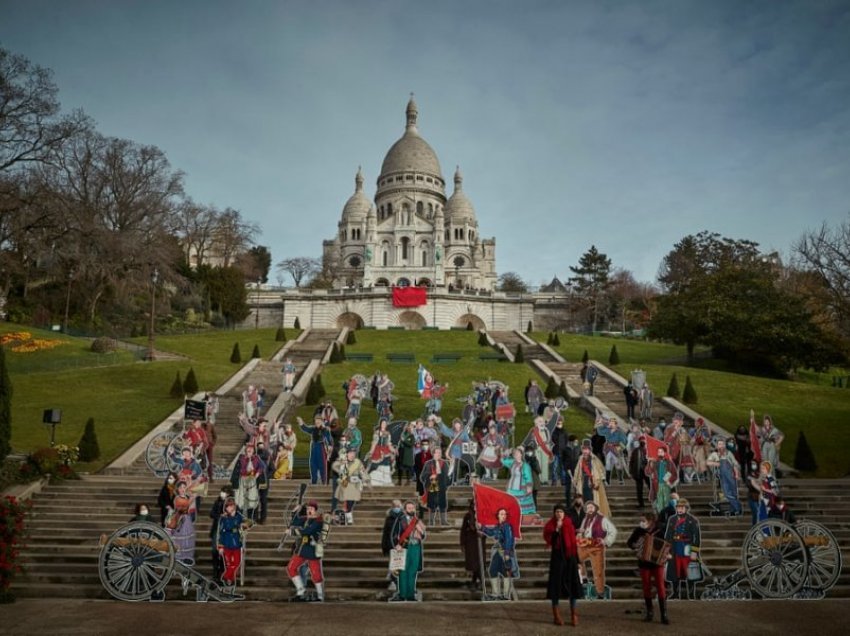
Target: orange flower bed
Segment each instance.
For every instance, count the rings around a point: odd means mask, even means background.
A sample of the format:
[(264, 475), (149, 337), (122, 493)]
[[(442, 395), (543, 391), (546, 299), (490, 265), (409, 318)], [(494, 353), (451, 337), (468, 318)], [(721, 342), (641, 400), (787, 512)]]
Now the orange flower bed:
[(28, 353), (52, 349), (65, 343), (63, 340), (39, 338), (32, 338), (32, 333), (20, 331), (22, 332), (13, 332), (0, 335), (0, 345), (4, 346), (8, 344), (12, 344), (11, 351), (17, 353)]

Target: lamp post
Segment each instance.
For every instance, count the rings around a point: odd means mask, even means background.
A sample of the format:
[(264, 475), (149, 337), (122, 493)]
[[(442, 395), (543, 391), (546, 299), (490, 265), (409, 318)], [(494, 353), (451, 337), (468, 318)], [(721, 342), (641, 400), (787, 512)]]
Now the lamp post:
[(262, 281), (260, 277), (257, 280), (256, 292), (255, 309), (255, 329), (258, 329), (259, 325), (259, 306), (260, 286)]
[(67, 278), (68, 282), (66, 300), (64, 313), (63, 326), (62, 332), (67, 334), (68, 328), (69, 316), (69, 312), (71, 289), (71, 284), (73, 280), (74, 274), (74, 269), (69, 269), (67, 274)]
[(145, 359), (148, 361), (155, 361), (155, 311), (156, 287), (159, 277), (158, 270), (155, 266), (150, 274), (151, 286), (151, 303), (150, 320), (148, 336), (148, 346)]

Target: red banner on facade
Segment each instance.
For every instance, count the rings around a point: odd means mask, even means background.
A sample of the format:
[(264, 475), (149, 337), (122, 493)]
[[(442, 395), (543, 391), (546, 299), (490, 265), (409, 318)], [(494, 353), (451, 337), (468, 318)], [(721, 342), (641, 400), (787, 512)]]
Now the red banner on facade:
[(427, 289), (423, 287), (394, 287), (392, 291), (393, 293), (393, 307), (416, 307), (426, 305), (427, 301)]

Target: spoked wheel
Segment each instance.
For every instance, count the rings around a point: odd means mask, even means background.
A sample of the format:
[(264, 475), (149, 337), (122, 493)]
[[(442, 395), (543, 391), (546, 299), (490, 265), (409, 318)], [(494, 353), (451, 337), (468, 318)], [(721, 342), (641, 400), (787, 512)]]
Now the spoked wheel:
[(832, 588), (839, 579), (842, 567), (842, 557), (839, 545), (833, 534), (821, 524), (808, 520), (800, 520), (794, 527), (802, 537), (809, 555), (807, 586), (814, 589), (825, 592)]
[(174, 571), (175, 549), (173, 544), (163, 528), (156, 524), (145, 522), (135, 522), (117, 530), (107, 541), (100, 552), (98, 566), (101, 582), (108, 592), (115, 598), (126, 601), (140, 601), (150, 599), (152, 595), (160, 593), (167, 585)]
[(808, 574), (809, 562), (808, 552), (801, 536), (791, 525), (776, 519), (768, 519), (757, 524), (749, 531), (742, 548), (742, 563), (752, 589), (765, 598), (789, 598), (798, 592), (804, 585)]
[(167, 455), (171, 443), (177, 435), (174, 431), (169, 431), (158, 435), (151, 440), (146, 448), (145, 459), (148, 466), (154, 473), (157, 477), (165, 477), (171, 469)]

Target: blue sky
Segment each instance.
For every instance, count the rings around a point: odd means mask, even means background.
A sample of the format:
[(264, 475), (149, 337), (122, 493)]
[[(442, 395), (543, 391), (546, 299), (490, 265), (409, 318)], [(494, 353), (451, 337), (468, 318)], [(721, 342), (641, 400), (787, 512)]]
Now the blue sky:
[(322, 239), (334, 236), (343, 204), (352, 193), (357, 165), (362, 165), (370, 197), (386, 150), (404, 131), (404, 107), (412, 90), (419, 106), (419, 131), (436, 151), (448, 183), (458, 163), (464, 174), (464, 189), (476, 208), (482, 237), (496, 236), (498, 272), (515, 271), (535, 285), (556, 275), (563, 279), (591, 243), (642, 280), (653, 280), (661, 259), (681, 237), (707, 229), (785, 252), (805, 230), (846, 220), (850, 211), (850, 0), (757, 1), (683, 0), (629, 2), (511, 1), (258, 1), (0, 1), (0, 45), (54, 70), (64, 109), (84, 108), (103, 133), (159, 146), (186, 176), (186, 192), (199, 202), (235, 207), (263, 228), (259, 242), (270, 247), (275, 262), (290, 256), (320, 256)]

